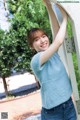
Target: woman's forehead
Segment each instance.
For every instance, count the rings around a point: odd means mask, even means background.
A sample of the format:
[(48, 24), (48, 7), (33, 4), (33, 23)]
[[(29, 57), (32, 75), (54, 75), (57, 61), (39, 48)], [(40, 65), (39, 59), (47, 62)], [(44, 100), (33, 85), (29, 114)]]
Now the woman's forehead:
[(35, 33), (34, 31), (33, 38), (34, 39), (41, 36), (45, 34), (43, 31), (36, 31)]

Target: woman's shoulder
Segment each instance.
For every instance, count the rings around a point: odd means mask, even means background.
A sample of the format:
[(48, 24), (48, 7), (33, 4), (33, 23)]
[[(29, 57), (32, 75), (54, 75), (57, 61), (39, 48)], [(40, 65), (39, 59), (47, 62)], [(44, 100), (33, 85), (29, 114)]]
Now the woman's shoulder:
[(36, 53), (32, 58), (31, 61), (33, 61), (39, 58), (39, 57), (41, 53), (42, 52), (40, 52)]
[(41, 52), (36, 53), (32, 58), (31, 61), (31, 66), (35, 66), (39, 64), (40, 60), (40, 58)]

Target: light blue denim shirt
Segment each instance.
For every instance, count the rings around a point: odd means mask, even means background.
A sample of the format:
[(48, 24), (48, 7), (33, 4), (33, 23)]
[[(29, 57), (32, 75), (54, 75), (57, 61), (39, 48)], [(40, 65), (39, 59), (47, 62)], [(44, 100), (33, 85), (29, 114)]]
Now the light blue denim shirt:
[(34, 56), (32, 59), (31, 63), (31, 67), (35, 75), (39, 81), (39, 82), (41, 86), (41, 91), (42, 103), (42, 107), (47, 108), (45, 109), (50, 109), (61, 104), (69, 99), (72, 93), (72, 90), (71, 83), (65, 68), (61, 60), (59, 55), (57, 54), (59, 53), (55, 53), (46, 63), (41, 66), (40, 65), (40, 56), (42, 52), (40, 52), (35, 55)]

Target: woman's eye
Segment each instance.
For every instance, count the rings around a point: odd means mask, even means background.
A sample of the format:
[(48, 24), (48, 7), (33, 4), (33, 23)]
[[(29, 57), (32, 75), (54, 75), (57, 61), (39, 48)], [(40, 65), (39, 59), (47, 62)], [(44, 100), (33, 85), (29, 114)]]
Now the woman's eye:
[(43, 38), (47, 36), (45, 35), (42, 36)]
[(34, 40), (36, 41), (40, 40), (38, 39), (38, 38)]

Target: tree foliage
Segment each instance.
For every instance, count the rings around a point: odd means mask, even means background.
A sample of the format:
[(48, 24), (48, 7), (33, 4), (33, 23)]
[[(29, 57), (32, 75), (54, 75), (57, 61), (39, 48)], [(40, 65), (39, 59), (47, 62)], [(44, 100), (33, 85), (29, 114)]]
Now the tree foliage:
[[(10, 13), (13, 15), (13, 18), (8, 20), (11, 22), (11, 26), (8, 32), (3, 32), (5, 31), (0, 30), (0, 65), (1, 63), (0, 70), (0, 76), (5, 80), (6, 77), (10, 76), (13, 71), (15, 70), (17, 72), (31, 71), (30, 67), (30, 63), (31, 57), (32, 57), (34, 53), (31, 50), (28, 45), (27, 38), (27, 34), (28, 30), (34, 27), (40, 27), (44, 29), (49, 35), (49, 37), (51, 37), (51, 33), (50, 26), (48, 18), (48, 15), (46, 9), (43, 4), (43, 2), (38, 0), (39, 1), (33, 0), (35, 1), (29, 0), (24, 0), (26, 1), (20, 0), (19, 1), (13, 0), (8, 0), (8, 2), (7, 2)], [(7, 85), (6, 83), (5, 87)], [(6, 88), (5, 88), (6, 90), (8, 89)]]
[[(10, 21), (11, 23), (11, 27), (9, 31), (10, 32), (5, 32), (3, 36), (0, 44), (1, 46), (1, 57), (2, 65), (1, 70), (3, 70), (0, 75), (2, 76), (2, 73), (6, 78), (9, 74), (10, 75), (12, 69), (16, 70), (17, 71), (25, 70), (29, 71), (30, 70), (30, 66), (29, 66), (31, 58), (33, 55), (30, 48), (29, 47), (27, 41), (27, 31), (33, 27), (40, 27), (44, 29), (48, 33), (50, 33), (50, 27), (48, 19), (48, 15), (46, 10), (42, 2), (43, 1), (38, 1), (34, 0), (34, 2), (30, 0), (25, 1), (19, 0), (21, 1), (9, 0), (8, 0), (8, 4), (9, 10), (13, 13), (13, 17)], [(5, 69), (2, 69), (3, 68)]]

